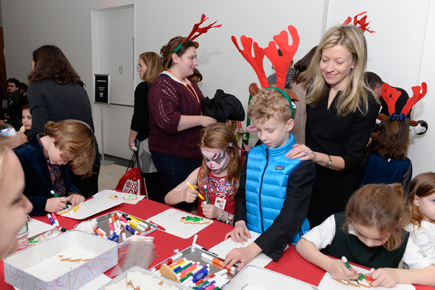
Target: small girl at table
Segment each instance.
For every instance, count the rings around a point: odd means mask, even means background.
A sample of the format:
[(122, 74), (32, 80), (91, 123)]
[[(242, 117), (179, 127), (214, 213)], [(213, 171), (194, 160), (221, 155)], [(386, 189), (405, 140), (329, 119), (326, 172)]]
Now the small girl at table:
[(45, 125), (45, 134), (41, 133), (35, 136), (28, 142), (14, 149), (14, 150), (20, 161), (25, 174), (25, 185), (24, 193), (33, 204), (33, 209), (30, 215), (44, 215), (48, 212), (50, 213), (57, 212), (65, 208), (67, 203), (71, 203), (70, 208), (84, 201), (84, 197), (71, 179), (71, 171), (80, 176), (84, 175), (88, 176), (92, 175), (93, 163), (95, 159), (95, 143), (92, 129), (86, 123), (76, 120), (64, 120), (57, 123), (50, 121)]
[(184, 201), (188, 203), (193, 203), (198, 196), (198, 191), (191, 188), (187, 185), (187, 181), (197, 189), (203, 198), (207, 200), (198, 199), (198, 215), (232, 224), (234, 209), (234, 198), (238, 188), (241, 168), (241, 163), (237, 141), (234, 134), (229, 127), (221, 123), (215, 123), (203, 128), (200, 134), (200, 142), (199, 144), (203, 158), (202, 166), (193, 171), (184, 182), (180, 184), (166, 195), (165, 202), (169, 205), (173, 205)]
[[(356, 270), (349, 271), (341, 259), (344, 255), (350, 262), (374, 269), (371, 275), (373, 279), (371, 286), (393, 287), (398, 283), (405, 283), (427, 285), (435, 285), (435, 267), (432, 260), (415, 244), (403, 227), (407, 222), (407, 215), (403, 201), (403, 194), (401, 185), (396, 183), (391, 185), (372, 184), (364, 186), (352, 195), (347, 205), (345, 213), (337, 213), (329, 217), (321, 224), (305, 234), (297, 244), (296, 249), (301, 256), (310, 262), (331, 273), (335, 278), (343, 280), (357, 279), (358, 275)], [(398, 269), (400, 261), (404, 263), (408, 269)], [(328, 257), (327, 255), (337, 258), (339, 260)]]
[(406, 200), (410, 213), (410, 223), (406, 228), (410, 233), (413, 240), (426, 254), (431, 259), (435, 262), (435, 202), (434, 204), (435, 196), (435, 173), (431, 172), (427, 172), (418, 175), (413, 179), (410, 185), (409, 190), (406, 195)]

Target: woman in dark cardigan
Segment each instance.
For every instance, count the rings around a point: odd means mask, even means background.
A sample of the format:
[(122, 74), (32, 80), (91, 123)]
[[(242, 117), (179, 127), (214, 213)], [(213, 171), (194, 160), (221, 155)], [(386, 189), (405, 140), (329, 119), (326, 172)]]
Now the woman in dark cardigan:
[[(83, 82), (66, 57), (58, 47), (51, 45), (44, 45), (32, 52), (32, 72), (28, 75), (29, 87), (27, 93), (32, 116), (32, 130), (28, 136), (28, 140), (38, 133), (43, 133), (45, 124), (49, 121), (57, 122), (62, 120), (73, 119), (82, 121), (89, 125), (94, 132), (94, 126), (92, 116), (92, 111), (89, 98), (85, 89)], [(79, 189), (84, 197), (87, 198), (98, 192), (98, 178), (100, 167), (100, 157), (97, 143), (95, 140), (96, 157), (94, 161), (93, 172), (92, 176), (88, 178), (74, 175), (72, 177), (74, 183)]]
[[(165, 71), (153, 81), (149, 94), (149, 105), (151, 132), (149, 138), (149, 145), (154, 163), (163, 181), (166, 193), (185, 180), (190, 173), (201, 165), (202, 156), (198, 146), (200, 129), (216, 121), (215, 119), (202, 115), (201, 101), (205, 98), (196, 83), (186, 78), (192, 75), (197, 64), (197, 57), (196, 50), (198, 43), (190, 40), (182, 45), (183, 37), (179, 36), (171, 39), (167, 44), (163, 46), (160, 53)], [(184, 202), (177, 205), (177, 207), (188, 211), (192, 209), (193, 203), (189, 204)]]

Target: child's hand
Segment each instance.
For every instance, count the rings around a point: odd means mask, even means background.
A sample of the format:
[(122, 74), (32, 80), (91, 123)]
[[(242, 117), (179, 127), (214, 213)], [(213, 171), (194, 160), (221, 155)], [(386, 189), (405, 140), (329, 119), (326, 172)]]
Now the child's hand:
[[(183, 200), (188, 203), (192, 203), (196, 200), (198, 193), (198, 191), (194, 190), (189, 187), (185, 191)], [(197, 185), (193, 185), (197, 190), (198, 186)]]
[(17, 144), (18, 144), (17, 146), (22, 144), (28, 141), (27, 138), (27, 137), (22, 131), (18, 131), (17, 134), (17, 140), (18, 138)]
[(346, 266), (343, 262), (342, 260), (332, 259), (331, 260), (327, 269), (327, 271), (331, 273), (335, 278), (342, 280), (347, 280), (356, 279), (358, 278), (358, 274), (356, 270), (354, 268), (352, 271), (348, 270)]
[(210, 219), (215, 219), (219, 218), (222, 212), (222, 210), (214, 205), (206, 204), (206, 202), (202, 202), (201, 205), (204, 216)]
[(381, 268), (376, 270), (371, 274), (372, 279), (373, 277), (373, 281), (371, 284), (372, 287), (382, 286), (387, 288), (394, 287), (398, 282), (397, 271), (393, 271), (397, 269), (385, 268)]
[(72, 209), (73, 208), (77, 205), (84, 201), (85, 199), (85, 197), (79, 194), (72, 194), (68, 196), (68, 200), (71, 204)]
[(232, 250), (228, 253), (224, 262), (222, 266), (225, 267), (227, 264), (230, 269), (235, 263), (236, 263), (240, 261), (241, 262), (237, 270), (240, 271), (244, 266), (252, 261), (258, 254), (262, 252), (261, 248), (260, 248), (255, 242), (244, 248), (236, 248)]
[(241, 221), (243, 220), (236, 222), (235, 225), (234, 229), (230, 232), (226, 234), (225, 239), (225, 240), (229, 238), (230, 237), (232, 238), (234, 242), (239, 243), (247, 242), (247, 238), (249, 239), (252, 237), (251, 236), (248, 229), (247, 229), (245, 221)]
[(51, 213), (55, 213), (65, 208), (68, 200), (66, 197), (62, 197), (56, 198), (58, 197), (48, 198), (45, 208), (45, 211)]

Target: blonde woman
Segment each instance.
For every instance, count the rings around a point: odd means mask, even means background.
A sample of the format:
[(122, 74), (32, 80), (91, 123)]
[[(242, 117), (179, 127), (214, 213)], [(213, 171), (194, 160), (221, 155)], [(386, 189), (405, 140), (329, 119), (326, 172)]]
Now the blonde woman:
[(306, 141), (305, 145), (296, 144), (287, 156), (301, 160), (313, 160), (316, 164), (316, 175), (308, 215), (311, 226), (316, 226), (332, 214), (343, 211), (346, 203), (353, 190), (353, 178), (354, 172), (361, 163), (370, 134), (375, 125), (375, 120), (379, 110), (378, 101), (371, 89), (364, 83), (364, 72), (367, 61), (367, 47), (365, 38), (360, 28), (352, 25), (341, 25), (329, 29), (323, 37), (311, 62), (308, 71), (313, 80), (313, 85), (306, 98), (307, 110), (306, 133)]
[[(134, 112), (131, 123), (129, 139), (129, 147), (132, 151), (135, 146), (138, 151), (140, 167), (143, 173), (156, 172), (156, 170), (152, 162), (151, 155), (148, 146), (148, 137), (151, 130), (149, 120), (148, 95), (151, 85), (155, 78), (164, 70), (159, 55), (154, 52), (144, 52), (139, 57), (139, 61), (137, 70), (141, 79), (143, 80), (136, 88), (134, 98)], [(139, 144), (135, 144), (135, 140), (139, 140)]]

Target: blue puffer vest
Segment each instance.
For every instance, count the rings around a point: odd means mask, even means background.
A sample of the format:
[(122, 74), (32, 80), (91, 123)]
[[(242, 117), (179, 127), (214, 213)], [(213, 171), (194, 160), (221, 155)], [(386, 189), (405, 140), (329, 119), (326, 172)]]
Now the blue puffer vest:
[[(297, 159), (290, 159), (283, 156), (290, 151), (295, 143), (294, 137), (290, 133), (290, 139), (285, 145), (278, 148), (269, 148), (263, 144), (255, 147), (250, 150), (248, 157), (246, 177), (246, 195), (247, 225), (248, 229), (261, 234), (271, 226), (281, 210), (286, 197), (286, 191), (289, 180), (292, 174), (302, 162)], [(302, 235), (310, 230), (308, 219), (305, 219), (300, 229), (288, 243), (296, 244)]]

